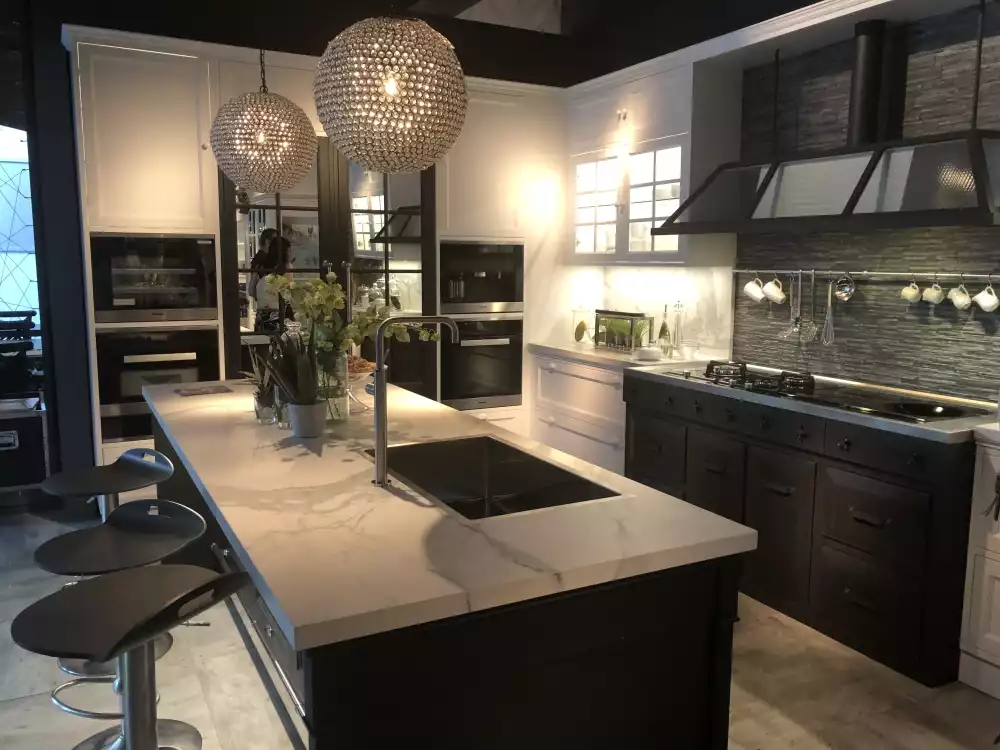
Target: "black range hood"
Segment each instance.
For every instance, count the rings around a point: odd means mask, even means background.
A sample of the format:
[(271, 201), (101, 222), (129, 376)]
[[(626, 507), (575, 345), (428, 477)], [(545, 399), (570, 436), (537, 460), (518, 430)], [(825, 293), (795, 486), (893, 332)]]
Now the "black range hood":
[(653, 235), (827, 231), (865, 231), (888, 228), (947, 226), (993, 226), (999, 223), (996, 198), (1000, 191), (1000, 132), (976, 128), (981, 65), (983, 2), (980, 7), (980, 33), (972, 127), (966, 131), (913, 139), (876, 140), (893, 126), (886, 124), (886, 113), (902, 92), (890, 81), (891, 71), (900, 68), (883, 61), (884, 22), (866, 22), (857, 25), (847, 146), (837, 150), (797, 154), (749, 163), (728, 163), (717, 168), (662, 225), (651, 230)]

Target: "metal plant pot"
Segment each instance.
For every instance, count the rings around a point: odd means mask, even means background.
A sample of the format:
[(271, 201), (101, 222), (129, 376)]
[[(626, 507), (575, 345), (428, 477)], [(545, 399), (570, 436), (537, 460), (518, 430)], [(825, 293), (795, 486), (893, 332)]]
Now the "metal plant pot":
[(290, 419), (292, 432), (295, 437), (302, 438), (313, 438), (321, 436), (324, 432), (327, 412), (327, 405), (324, 401), (314, 404), (307, 405), (293, 404), (286, 404), (286, 409)]

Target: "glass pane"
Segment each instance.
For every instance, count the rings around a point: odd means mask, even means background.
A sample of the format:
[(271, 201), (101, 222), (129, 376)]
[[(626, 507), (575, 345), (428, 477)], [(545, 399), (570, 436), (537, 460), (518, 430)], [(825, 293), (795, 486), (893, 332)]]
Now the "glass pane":
[(369, 197), (365, 196), (361, 197), (352, 198), (352, 209), (359, 210), (368, 210), (370, 207), (370, 202)]
[(650, 252), (652, 249), (652, 237), (651, 233), (652, 227), (652, 222), (636, 222), (630, 224), (629, 252)]
[(586, 208), (578, 208), (576, 212), (576, 222), (579, 224), (591, 224), (595, 223), (595, 209), (591, 206)]
[(812, 216), (828, 216), (841, 214), (872, 156), (871, 151), (858, 154), (820, 158), (780, 164), (753, 216), (755, 219)]
[(960, 140), (891, 149), (883, 155), (861, 197), (855, 210), (855, 214), (942, 209), (975, 208), (978, 204), (975, 176), (972, 169), (968, 146), (964, 140)]
[(396, 273), (390, 272), (389, 277), (390, 288), (389, 297), (390, 306), (396, 313), (416, 315), (422, 314), (422, 275), (418, 273)]
[(576, 172), (576, 192), (580, 193), (593, 192), (597, 187), (597, 165), (596, 161), (577, 165)]
[(632, 203), (643, 202), (648, 202), (653, 200), (653, 186), (646, 186), (648, 187), (632, 188), (630, 191), (630, 200)]
[(680, 199), (680, 183), (678, 182), (656, 185), (655, 189), (656, 200)]
[(618, 211), (616, 206), (599, 206), (597, 209), (597, 221), (602, 223), (613, 222), (617, 221), (617, 215)]
[(1000, 205), (1000, 140), (987, 138), (983, 140), (983, 144), (994, 201), (996, 205)]
[(769, 165), (757, 165), (746, 167), (735, 167), (721, 171), (712, 180), (701, 195), (687, 208), (677, 221), (719, 221), (743, 219), (749, 215), (752, 209), (758, 188), (768, 171)]
[(609, 225), (599, 225), (596, 229), (596, 235), (595, 252), (600, 253), (614, 253), (616, 248), (616, 228), (614, 224)]
[(595, 250), (595, 228), (592, 226), (581, 226), (576, 228), (576, 245), (575, 249), (577, 253), (593, 253)]
[(605, 192), (597, 193), (595, 198), (597, 205), (617, 205), (618, 195), (617, 191), (607, 191)]
[(596, 195), (595, 193), (587, 193), (585, 194), (581, 194), (577, 196), (576, 205), (580, 207), (592, 206), (595, 205)]
[(653, 248), (654, 252), (677, 252), (679, 239), (678, 235), (659, 235), (653, 237)]
[(646, 152), (648, 153), (632, 154), (630, 158), (630, 184), (634, 185), (639, 184), (650, 183), (654, 181), (654, 152)]
[(641, 203), (632, 203), (630, 207), (630, 219), (648, 219), (653, 217), (653, 202), (643, 202)]
[(656, 181), (659, 182), (681, 179), (681, 164), (682, 148), (678, 146), (656, 152)]
[(664, 200), (656, 202), (656, 218), (667, 219), (678, 209), (680, 204), (679, 200)]
[(352, 208), (360, 210), (381, 210), (383, 196), (385, 191), (384, 182), (384, 174), (366, 170), (360, 164), (352, 163), (349, 166), (349, 190)]
[(619, 175), (619, 160), (616, 158), (602, 160), (598, 165), (597, 181), (598, 189), (608, 191), (612, 190), (617, 191), (620, 180)]

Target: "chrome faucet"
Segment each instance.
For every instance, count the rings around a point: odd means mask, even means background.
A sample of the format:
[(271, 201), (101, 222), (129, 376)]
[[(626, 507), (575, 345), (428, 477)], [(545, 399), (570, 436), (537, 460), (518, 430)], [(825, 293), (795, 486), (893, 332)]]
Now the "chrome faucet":
[(384, 488), (388, 483), (388, 436), (387, 413), (387, 376), (385, 359), (386, 355), (384, 343), (385, 333), (388, 326), (393, 325), (414, 323), (419, 324), (436, 323), (446, 325), (451, 331), (453, 343), (459, 343), (460, 337), (458, 326), (453, 319), (443, 316), (398, 316), (388, 318), (378, 325), (375, 338), (376, 354), (374, 419), (375, 427), (375, 442), (374, 446), (375, 476), (373, 484)]

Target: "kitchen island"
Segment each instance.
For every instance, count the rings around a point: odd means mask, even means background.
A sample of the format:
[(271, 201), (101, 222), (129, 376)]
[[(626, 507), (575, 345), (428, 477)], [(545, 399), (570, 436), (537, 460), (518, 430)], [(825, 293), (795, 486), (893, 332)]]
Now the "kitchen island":
[[(241, 609), (265, 645), (312, 748), (373, 748), (403, 742), (412, 747), (471, 748), (612, 747), (726, 748), (731, 647), (741, 555), (755, 549), (757, 533), (734, 522), (401, 389), (389, 387), (389, 445), (439, 441), (486, 435), (607, 489), (611, 497), (473, 520), (397, 480), (389, 490), (372, 486), (372, 422), (370, 411), (329, 429), (323, 438), (302, 441), (275, 427), (255, 424), (251, 386), (230, 382), (226, 392), (184, 397), (168, 385), (143, 389), (156, 420), (156, 446), (175, 461), (175, 477), (160, 487), (161, 495), (202, 509), (212, 523), (218, 563), (247, 569), (256, 589), (243, 597)], [(443, 476), (461, 470), (458, 453), (438, 467)]]

